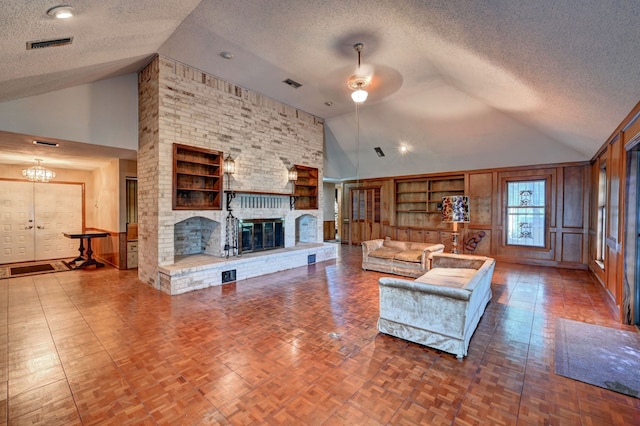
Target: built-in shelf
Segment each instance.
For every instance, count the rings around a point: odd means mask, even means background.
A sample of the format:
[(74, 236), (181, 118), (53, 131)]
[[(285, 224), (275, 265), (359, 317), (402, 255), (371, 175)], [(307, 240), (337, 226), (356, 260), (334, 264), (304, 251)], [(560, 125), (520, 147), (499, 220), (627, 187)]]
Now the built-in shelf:
[(173, 193), (173, 210), (221, 210), (222, 166), (222, 153), (208, 149), (178, 144), (174, 144)]
[(300, 165), (295, 165), (297, 173), (297, 179), (294, 183), (295, 210), (318, 209), (318, 170), (319, 169)]
[(396, 226), (419, 227), (430, 228), (435, 223), (440, 221), (432, 216), (441, 214), (442, 206), (442, 197), (450, 195), (464, 195), (464, 175), (453, 175), (432, 178), (412, 179), (406, 179), (396, 180), (395, 187), (395, 200)]

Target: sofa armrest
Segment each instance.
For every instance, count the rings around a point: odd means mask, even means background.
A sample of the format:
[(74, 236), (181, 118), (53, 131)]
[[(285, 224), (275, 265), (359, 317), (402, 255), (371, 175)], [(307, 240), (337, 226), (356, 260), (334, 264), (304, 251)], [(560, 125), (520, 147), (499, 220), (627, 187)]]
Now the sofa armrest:
[(384, 242), (384, 239), (375, 239), (373, 240), (364, 241), (361, 243), (362, 247), (363, 257), (363, 261), (367, 261), (368, 259), (368, 255), (373, 251), (382, 247)]
[(421, 266), (424, 271), (428, 271), (431, 267), (432, 259), (432, 255), (435, 253), (442, 253), (444, 250), (444, 244), (435, 244), (430, 246), (426, 247), (422, 250), (421, 261)]
[(429, 284), (421, 282), (405, 280), (396, 278), (387, 277), (379, 278), (379, 285), (382, 286), (397, 288), (415, 293), (422, 293), (459, 300), (468, 301), (473, 293), (470, 291), (454, 287), (449, 287)]

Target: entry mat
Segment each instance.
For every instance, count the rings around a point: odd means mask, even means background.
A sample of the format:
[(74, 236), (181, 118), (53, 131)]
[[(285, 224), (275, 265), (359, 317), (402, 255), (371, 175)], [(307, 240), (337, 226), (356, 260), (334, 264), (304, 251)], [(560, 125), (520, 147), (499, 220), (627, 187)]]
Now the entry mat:
[(555, 354), (555, 373), (563, 376), (634, 397), (640, 398), (640, 334), (635, 331), (627, 331), (559, 318), (556, 323)]
[(13, 278), (21, 276), (34, 275), (46, 273), (67, 271), (73, 268), (65, 261), (43, 261), (39, 262), (34, 262), (10, 264), (0, 265), (0, 279)]

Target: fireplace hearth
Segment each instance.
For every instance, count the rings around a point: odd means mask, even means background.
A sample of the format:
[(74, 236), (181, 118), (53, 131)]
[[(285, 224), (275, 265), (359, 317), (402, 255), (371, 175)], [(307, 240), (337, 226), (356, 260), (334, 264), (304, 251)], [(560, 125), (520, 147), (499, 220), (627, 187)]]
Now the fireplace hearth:
[(276, 219), (257, 219), (241, 220), (239, 224), (240, 244), (239, 253), (250, 253), (281, 248), (285, 247), (284, 220), (280, 218)]

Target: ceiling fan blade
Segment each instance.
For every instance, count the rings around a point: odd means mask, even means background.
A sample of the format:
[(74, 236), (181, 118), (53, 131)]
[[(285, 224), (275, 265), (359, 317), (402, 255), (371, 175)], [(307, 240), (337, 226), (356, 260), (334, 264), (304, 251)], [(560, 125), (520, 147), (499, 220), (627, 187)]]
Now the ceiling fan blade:
[(372, 65), (368, 64), (361, 64), (359, 68), (357, 68), (354, 74), (355, 77), (364, 79), (370, 82), (374, 75), (374, 68)]

